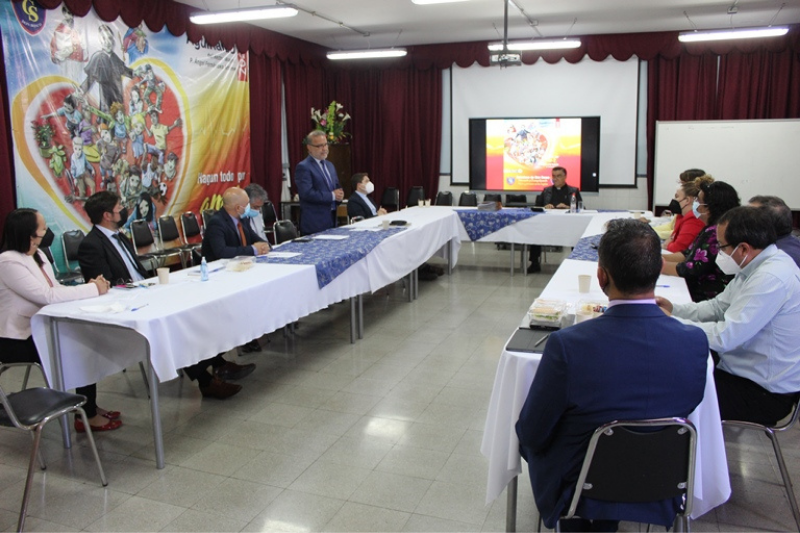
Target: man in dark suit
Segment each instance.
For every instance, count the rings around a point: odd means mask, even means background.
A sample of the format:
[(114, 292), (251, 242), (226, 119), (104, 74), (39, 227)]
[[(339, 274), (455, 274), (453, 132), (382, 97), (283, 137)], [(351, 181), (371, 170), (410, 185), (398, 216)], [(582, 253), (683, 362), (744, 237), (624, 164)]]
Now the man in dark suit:
[(367, 219), (375, 216), (387, 214), (386, 210), (382, 208), (376, 208), (368, 196), (374, 192), (374, 185), (371, 181), (367, 173), (356, 173), (351, 177), (351, 182), (353, 193), (348, 200), (347, 207), (348, 217), (352, 218), (358, 216)]
[(223, 207), (209, 221), (205, 230), (202, 245), (202, 255), (209, 261), (232, 258), (238, 256), (249, 256), (266, 254), (270, 249), (268, 242), (256, 235), (249, 223), (242, 223), (243, 219), (248, 219), (251, 212), (250, 200), (246, 192), (238, 187), (231, 187), (223, 192)]
[(326, 135), (323, 131), (315, 130), (308, 134), (304, 140), (309, 156), (297, 165), (295, 173), (295, 182), (299, 196), (301, 212), (300, 229), (303, 234), (310, 234), (320, 232), (335, 227), (337, 203), (343, 200), (343, 192), (334, 165), (327, 161), (328, 153), (328, 145)]
[[(703, 399), (709, 352), (707, 339), (699, 328), (684, 325), (664, 314), (655, 302), (654, 290), (661, 268), (660, 240), (647, 224), (631, 219), (621, 219), (611, 223), (599, 246), (598, 282), (609, 299), (609, 308), (602, 316), (550, 334), (532, 385), (516, 426), (521, 455), (527, 460), (536, 503), (547, 528), (554, 528), (559, 517), (567, 511), (591, 435), (597, 427), (609, 421), (688, 416)], [(619, 520), (624, 519), (670, 526), (681, 504), (679, 499), (643, 504), (609, 503), (583, 498), (577, 513), (582, 519), (562, 521), (562, 531), (615, 531)]]
[[(575, 194), (576, 202), (582, 202), (581, 194), (578, 188), (566, 185), (567, 172), (564, 167), (557, 166), (552, 169), (551, 174), (553, 185), (545, 188), (540, 195), (536, 196), (535, 205), (547, 209), (570, 209), (571, 197)], [(536, 273), (541, 271), (540, 261), (541, 251), (541, 246), (537, 245), (531, 245), (529, 258), (531, 263), (528, 268), (528, 273)]]
[[(120, 197), (108, 190), (93, 194), (85, 203), (84, 208), (94, 226), (82, 242), (78, 251), (78, 258), (82, 273), (87, 281), (101, 274), (114, 285), (145, 279), (147, 272), (139, 260), (131, 242), (119, 229), (126, 222), (127, 212), (121, 208)], [(183, 369), (192, 380), (197, 380), (203, 396), (224, 399), (237, 393), (242, 389), (240, 385), (228, 383), (222, 379), (239, 379), (254, 371), (255, 365), (241, 366), (228, 362), (219, 355)], [(215, 371), (213, 376), (206, 370), (209, 365), (214, 367)]]

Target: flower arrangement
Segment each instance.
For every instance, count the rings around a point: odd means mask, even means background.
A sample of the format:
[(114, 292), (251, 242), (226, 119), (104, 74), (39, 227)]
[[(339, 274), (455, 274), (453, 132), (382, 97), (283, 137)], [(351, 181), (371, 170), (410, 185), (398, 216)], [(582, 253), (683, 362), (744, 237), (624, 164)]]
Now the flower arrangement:
[(332, 100), (327, 109), (323, 108), (318, 110), (312, 107), (311, 110), (311, 118), (315, 125), (316, 129), (325, 132), (329, 142), (341, 142), (351, 134), (343, 131), (346, 123), (351, 118), (349, 114), (344, 111), (342, 104)]

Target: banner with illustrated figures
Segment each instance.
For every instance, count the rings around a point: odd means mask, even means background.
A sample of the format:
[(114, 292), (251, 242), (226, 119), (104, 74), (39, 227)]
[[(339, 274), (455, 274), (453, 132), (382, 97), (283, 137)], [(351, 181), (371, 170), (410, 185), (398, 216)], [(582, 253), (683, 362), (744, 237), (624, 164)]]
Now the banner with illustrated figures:
[(65, 5), (52, 11), (41, 7), (35, 0), (5, 1), (0, 8), (0, 28), (2, 32), (15, 162), (17, 206), (39, 209), (56, 235), (76, 227), (88, 232), (91, 226), (82, 204), (96, 191), (107, 190), (119, 193), (131, 219), (145, 218), (156, 231), (156, 217), (220, 208), (222, 191), (233, 185), (244, 186), (250, 182), (250, 139), (248, 55), (203, 42), (195, 45), (184, 36), (173, 36), (166, 28), (155, 34), (143, 24), (135, 28), (126, 27), (122, 21), (104, 22), (92, 11), (84, 17), (74, 16)]

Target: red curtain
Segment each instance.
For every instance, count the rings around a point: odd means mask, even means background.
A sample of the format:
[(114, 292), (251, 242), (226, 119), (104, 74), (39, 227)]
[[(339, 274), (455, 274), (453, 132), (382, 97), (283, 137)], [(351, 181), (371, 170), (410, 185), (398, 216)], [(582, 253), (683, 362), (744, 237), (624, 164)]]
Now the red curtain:
[(251, 181), (263, 186), (267, 190), (270, 200), (277, 206), (280, 199), (282, 180), (281, 143), (281, 62), (265, 55), (250, 54), (249, 58), (250, 64), (250, 119), (251, 141)]
[(717, 105), (717, 118), (722, 119), (759, 119), (796, 118), (800, 117), (800, 56), (789, 49), (779, 52), (760, 51), (748, 54), (735, 51), (720, 58), (719, 85), (719, 95)]
[(288, 144), (292, 189), (294, 193), (294, 170), (297, 164), (308, 155), (306, 148), (302, 143), (303, 139), (312, 129), (310, 114), (311, 106), (317, 109), (330, 103), (325, 94), (325, 71), (320, 68), (284, 63), (283, 67), (285, 96)]
[[(4, 225), (7, 214), (16, 207), (15, 180), (12, 146), (9, 110), (5, 67), (3, 63), (0, 67), (0, 242), (2, 242)], [(1, 39), (0, 41), (0, 53), (3, 49)]]

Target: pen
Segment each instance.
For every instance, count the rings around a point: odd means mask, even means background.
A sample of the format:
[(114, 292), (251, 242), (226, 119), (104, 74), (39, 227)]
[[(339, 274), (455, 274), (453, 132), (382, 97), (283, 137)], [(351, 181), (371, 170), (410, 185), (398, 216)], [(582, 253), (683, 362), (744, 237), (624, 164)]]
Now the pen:
[(139, 310), (143, 308), (148, 306), (150, 304), (144, 304), (138, 307), (134, 308), (133, 309), (132, 307), (131, 312), (134, 312)]
[(540, 344), (548, 338), (550, 334), (548, 333), (538, 340), (534, 345), (534, 347), (538, 346)]
[(656, 285), (656, 287), (668, 288), (671, 286), (669, 285)]

